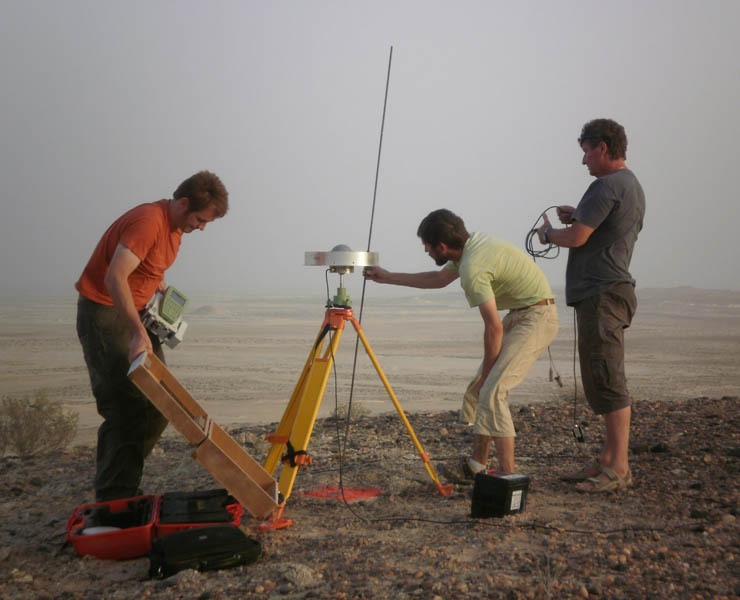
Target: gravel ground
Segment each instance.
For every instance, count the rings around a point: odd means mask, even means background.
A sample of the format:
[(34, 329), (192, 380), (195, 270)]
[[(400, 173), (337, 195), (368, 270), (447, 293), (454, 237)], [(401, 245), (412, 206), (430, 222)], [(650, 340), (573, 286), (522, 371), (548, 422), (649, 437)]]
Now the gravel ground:
[[(261, 540), (264, 554), (256, 564), (218, 572), (185, 571), (162, 581), (147, 579), (148, 558), (113, 562), (77, 556), (65, 540), (65, 524), (74, 507), (92, 501), (91, 483), (94, 467), (94, 448), (84, 447), (23, 461), (13, 457), (1, 458), (0, 598), (185, 598), (189, 599), (272, 598), (731, 598), (740, 596), (740, 528), (738, 524), (740, 453), (740, 403), (737, 397), (701, 398), (669, 402), (639, 402), (634, 406), (630, 464), (636, 481), (631, 489), (604, 496), (583, 495), (557, 477), (589, 460), (601, 447), (601, 423), (583, 409), (579, 415), (587, 441), (578, 445), (571, 436), (572, 405), (556, 404), (515, 407), (518, 471), (532, 476), (526, 512), (501, 518), (470, 519), (470, 486), (456, 486), (451, 497), (439, 496), (396, 414), (353, 419), (341, 468), (341, 482), (346, 488), (375, 486), (383, 491), (373, 499), (347, 505), (337, 500), (313, 498), (301, 492), (340, 484), (339, 440), (344, 436), (344, 421), (318, 420), (309, 447), (315, 462), (299, 474), (285, 513), (295, 524), (285, 530), (257, 533), (257, 522), (247, 515), (242, 522), (243, 531)], [(162, 440), (148, 460), (143, 485), (147, 494), (208, 489), (219, 486), (190, 456), (190, 448), (174, 436)], [(408, 415), (417, 435), (434, 464), (450, 463), (471, 448), (472, 431), (457, 422), (454, 412)], [(239, 427), (231, 433), (260, 461), (269, 447), (262, 439), (274, 426)]]

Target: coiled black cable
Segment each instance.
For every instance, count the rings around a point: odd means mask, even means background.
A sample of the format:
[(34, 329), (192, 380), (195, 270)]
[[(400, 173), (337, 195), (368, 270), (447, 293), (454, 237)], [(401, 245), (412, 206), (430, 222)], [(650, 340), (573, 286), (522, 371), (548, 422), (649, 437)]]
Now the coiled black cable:
[[(527, 234), (525, 238), (525, 248), (528, 254), (536, 261), (537, 258), (548, 259), (554, 259), (558, 257), (560, 253), (560, 247), (551, 243), (545, 248), (537, 250), (534, 248), (533, 241), (537, 235), (538, 223), (542, 219), (544, 214), (549, 210), (559, 208), (555, 205), (549, 207), (539, 215), (532, 228)], [(555, 250), (554, 254), (550, 253)]]

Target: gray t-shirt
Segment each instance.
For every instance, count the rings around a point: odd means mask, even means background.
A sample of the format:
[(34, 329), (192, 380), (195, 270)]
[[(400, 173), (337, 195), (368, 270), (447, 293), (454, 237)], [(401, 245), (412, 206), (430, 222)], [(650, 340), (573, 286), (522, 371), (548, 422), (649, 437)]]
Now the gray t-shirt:
[(595, 229), (584, 246), (569, 249), (566, 277), (566, 304), (572, 305), (584, 299), (607, 290), (619, 283), (628, 282), (634, 286), (635, 282), (630, 274), (629, 267), (635, 242), (642, 227), (645, 208), (645, 197), (642, 187), (634, 174), (629, 169), (621, 169), (610, 174), (596, 179), (588, 188), (573, 214), (573, 219)]

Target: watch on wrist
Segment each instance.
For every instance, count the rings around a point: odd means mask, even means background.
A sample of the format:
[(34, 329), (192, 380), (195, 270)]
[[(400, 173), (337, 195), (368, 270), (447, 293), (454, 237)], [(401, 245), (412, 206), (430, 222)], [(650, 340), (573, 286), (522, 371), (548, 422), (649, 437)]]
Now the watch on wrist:
[(551, 227), (546, 227), (543, 232), (543, 236), (545, 243), (551, 243), (549, 239), (549, 232), (551, 231)]

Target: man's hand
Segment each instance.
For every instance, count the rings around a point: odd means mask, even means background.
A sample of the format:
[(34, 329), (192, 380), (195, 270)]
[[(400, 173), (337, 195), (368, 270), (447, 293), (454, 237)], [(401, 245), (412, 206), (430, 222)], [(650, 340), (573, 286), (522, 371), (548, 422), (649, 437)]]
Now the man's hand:
[(159, 284), (157, 290), (159, 292), (164, 295), (166, 292), (168, 287), (164, 280), (162, 280)]
[(129, 350), (128, 357), (129, 363), (132, 363), (138, 355), (145, 351), (151, 351), (153, 350), (150, 338), (143, 326), (137, 329), (133, 335), (129, 343)]
[(567, 225), (572, 223), (573, 215), (575, 208), (571, 206), (566, 205), (562, 205), (556, 208), (558, 217), (562, 223)]
[(546, 214), (542, 212), (543, 224), (537, 231), (540, 243), (544, 245), (550, 243), (550, 241), (545, 239), (545, 233), (550, 231), (552, 228), (551, 224)]
[(375, 266), (377, 267), (365, 267), (363, 270), (363, 275), (366, 280), (370, 280), (379, 283), (387, 283), (389, 276), (389, 272), (383, 268)]

